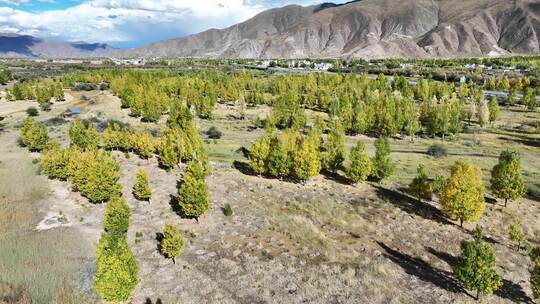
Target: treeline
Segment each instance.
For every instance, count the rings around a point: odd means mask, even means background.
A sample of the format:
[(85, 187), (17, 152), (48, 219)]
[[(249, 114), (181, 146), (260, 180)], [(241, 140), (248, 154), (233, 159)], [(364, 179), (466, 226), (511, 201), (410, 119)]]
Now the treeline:
[(121, 98), (122, 106), (130, 109), (130, 114), (146, 121), (157, 121), (164, 114), (171, 114), (176, 104), (183, 103), (200, 118), (212, 118), (216, 103), (235, 103), (240, 107), (266, 104), (272, 106), (272, 114), (266, 118), (267, 123), (281, 128), (304, 127), (306, 122), (304, 110), (308, 109), (327, 113), (332, 117), (340, 117), (347, 133), (352, 134), (366, 133), (381, 136), (393, 136), (397, 134), (415, 135), (423, 133), (433, 136), (458, 135), (463, 129), (463, 122), (476, 120), (481, 126), (496, 119), (498, 115), (489, 115), (494, 111), (498, 113), (498, 101), (491, 104), (485, 100), (480, 86), (470, 82), (457, 87), (452, 83), (423, 80), (412, 82), (401, 76), (390, 78), (380, 75), (374, 80), (365, 75), (338, 74), (274, 75), (257, 72), (237, 71), (225, 72), (208, 70), (179, 72), (167, 69), (142, 70), (105, 70), (65, 75), (61, 81), (66, 85), (73, 85), (78, 82), (109, 83), (111, 90)]
[(33, 100), (37, 101), (43, 110), (48, 110), (50, 107), (51, 100), (60, 101), (65, 100), (62, 84), (61, 82), (50, 79), (42, 79), (40, 80), (31, 80), (24, 82), (16, 82), (11, 89), (6, 89), (6, 99), (10, 101), (23, 100)]
[(7, 69), (1, 69), (0, 72), (0, 84), (1, 84), (5, 85), (7, 82), (12, 80), (13, 78), (11, 71)]

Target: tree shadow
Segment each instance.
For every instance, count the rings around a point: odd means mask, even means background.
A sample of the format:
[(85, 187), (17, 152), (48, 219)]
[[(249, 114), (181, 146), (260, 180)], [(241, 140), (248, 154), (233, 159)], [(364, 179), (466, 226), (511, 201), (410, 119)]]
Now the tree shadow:
[(494, 292), (494, 294), (500, 297), (516, 302), (529, 303), (534, 304), (533, 300), (525, 293), (520, 285), (512, 282), (506, 279), (503, 279), (503, 283), (501, 287)]
[(377, 242), (380, 247), (385, 251), (384, 256), (402, 268), (407, 274), (412, 275), (425, 282), (431, 283), (438, 287), (453, 293), (465, 293), (470, 296), (458, 283), (452, 276), (450, 272), (439, 269), (433, 267), (423, 260), (417, 257), (413, 257), (390, 248), (381, 242)]
[(164, 238), (164, 237), (163, 233), (159, 232), (156, 232), (156, 236), (155, 239), (157, 242), (157, 243), (156, 247), (157, 251), (161, 253), (161, 244)]
[(344, 176), (338, 173), (335, 173), (324, 170), (321, 170), (321, 174), (327, 179), (344, 185), (352, 185), (352, 183)]
[(527, 138), (511, 138), (502, 136), (497, 139), (514, 142), (528, 146), (533, 147), (539, 148), (540, 146), (540, 140), (536, 140)]
[(456, 225), (450, 221), (444, 216), (443, 212), (435, 207), (428, 203), (418, 201), (418, 200), (411, 197), (404, 193), (385, 188), (379, 185), (375, 185), (377, 196), (382, 199), (385, 199), (389, 202), (395, 206), (408, 213), (417, 215), (422, 217), (426, 219), (433, 220), (439, 223), (443, 224), (452, 225)]
[(259, 175), (253, 171), (247, 162), (243, 162), (235, 160), (233, 163), (233, 167), (245, 175), (256, 176)]
[(172, 194), (170, 194), (169, 197), (169, 204), (171, 207), (172, 211), (182, 218), (185, 219), (193, 219), (199, 222), (199, 218), (194, 216), (188, 216), (185, 214), (180, 206), (179, 199), (179, 197)]
[(150, 298), (146, 298), (145, 302), (143, 303), (146, 304), (163, 304), (162, 300), (159, 298), (158, 297), (154, 303)]

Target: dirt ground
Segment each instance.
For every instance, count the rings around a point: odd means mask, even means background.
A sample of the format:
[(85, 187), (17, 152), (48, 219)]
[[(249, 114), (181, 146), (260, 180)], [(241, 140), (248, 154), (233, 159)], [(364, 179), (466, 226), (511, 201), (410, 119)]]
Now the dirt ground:
[[(520, 151), (528, 185), (534, 185), (540, 178), (538, 134), (519, 133), (513, 128), (529, 114), (538, 119), (538, 115), (503, 110), (502, 123), (496, 129), (463, 135), (459, 140), (446, 144), (450, 155), (439, 160), (425, 154), (426, 148), (438, 139), (391, 140), (397, 171), (394, 178), (382, 184), (362, 183), (352, 187), (339, 179), (320, 176), (303, 185), (250, 175), (245, 169), (245, 159), (238, 148), (247, 147), (261, 134), (262, 130), (251, 130), (249, 120), (267, 113), (267, 108), (248, 109), (248, 120), (236, 120), (234, 107), (219, 105), (213, 121), (196, 121), (202, 132), (214, 125), (224, 133), (218, 141), (206, 140), (214, 173), (207, 179), (213, 206), (198, 222), (179, 217), (171, 206), (184, 165), (167, 172), (158, 168), (156, 157), (144, 161), (133, 154), (113, 153), (119, 160), (124, 194), (132, 211), (128, 240), (140, 266), (140, 282), (130, 303), (476, 303), (452, 277), (451, 268), (462, 240), (470, 239), (475, 224), (466, 224), (464, 229), (445, 218), (436, 202), (419, 202), (406, 195), (402, 190), (414, 175), (417, 163), (425, 162), (431, 177), (438, 171), (446, 173), (455, 159), (466, 159), (482, 167), (486, 181), (501, 149), (509, 147)], [(538, 197), (530, 196), (503, 208), (500, 204), (488, 203), (480, 224), (497, 254), (497, 263), (505, 284), (494, 294), (483, 299), (487, 303), (531, 302), (532, 295), (528, 280), (529, 261), (524, 252), (516, 252), (508, 238), (509, 225), (516, 215), (523, 220), (527, 240), (538, 245), (540, 207)], [(69, 220), (70, 225), (32, 233), (39, 234), (70, 230), (87, 246), (80, 250), (79, 269), (73, 283), (84, 290), (89, 302), (98, 301), (91, 289), (91, 274), (95, 266), (94, 251), (102, 229), (103, 205), (90, 204), (77, 193), (70, 192), (67, 182), (44, 180), (48, 190), (46, 196), (39, 199), (39, 217), (33, 222), (35, 226), (44, 218), (60, 215)], [(111, 118), (127, 121), (138, 128), (158, 128), (155, 124), (140, 123), (119, 107), (119, 100), (107, 93), (90, 92), (93, 103), (80, 102), (81, 93), (69, 93), (69, 99), (38, 118), (46, 122), (74, 104), (83, 109), (82, 117)], [(161, 231), (165, 223), (176, 224), (190, 241), (175, 265), (157, 252), (156, 233)], [(131, 193), (137, 167), (148, 170), (154, 196), (150, 202), (137, 201)], [(22, 104), (18, 111), (11, 110), (5, 123), (7, 131), (1, 134), (4, 143), (15, 145), (17, 136), (15, 127), (25, 115)], [(69, 124), (65, 121), (50, 126), (51, 135), (65, 143)], [(367, 143), (368, 153), (373, 153), (373, 138), (359, 136), (346, 139), (349, 147), (359, 138)], [(229, 203), (235, 213), (227, 218), (221, 209)], [(38, 157), (17, 147), (16, 153), (30, 159)]]

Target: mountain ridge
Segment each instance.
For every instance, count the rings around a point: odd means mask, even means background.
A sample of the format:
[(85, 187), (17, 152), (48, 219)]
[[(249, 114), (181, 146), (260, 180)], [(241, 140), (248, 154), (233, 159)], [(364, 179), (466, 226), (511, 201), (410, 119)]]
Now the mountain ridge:
[(290, 5), (264, 11), (247, 20), (222, 29), (211, 29), (183, 37), (155, 42), (139, 48), (129, 49), (114, 49), (104, 44), (81, 44), (41, 39), (28, 36), (20, 36), (27, 40), (6, 50), (8, 36), (0, 34), (0, 57), (35, 57), (48, 58), (71, 57), (177, 57), (270, 59), (275, 58), (376, 58), (397, 57), (412, 58), (482, 56), (498, 56), (514, 54), (540, 54), (540, 3), (536, 0), (466, 0), (458, 2), (451, 0), (357, 0), (341, 4), (325, 3), (310, 6)]

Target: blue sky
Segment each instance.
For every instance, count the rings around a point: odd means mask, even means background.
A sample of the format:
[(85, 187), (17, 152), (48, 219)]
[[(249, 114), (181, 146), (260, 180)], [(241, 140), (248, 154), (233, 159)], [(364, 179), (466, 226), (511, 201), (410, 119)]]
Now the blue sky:
[[(138, 47), (155, 41), (179, 37), (199, 32), (211, 28), (222, 28), (245, 20), (266, 9), (290, 4), (309, 5), (326, 1), (308, 0), (280, 0), (276, 1), (266, 0), (81, 0), (0, 0), (0, 33), (11, 33), (32, 35), (38, 37), (75, 41), (98, 42), (107, 43), (116, 47)], [(339, 4), (345, 1), (334, 1)]]

